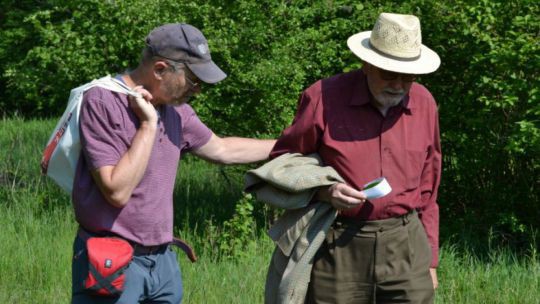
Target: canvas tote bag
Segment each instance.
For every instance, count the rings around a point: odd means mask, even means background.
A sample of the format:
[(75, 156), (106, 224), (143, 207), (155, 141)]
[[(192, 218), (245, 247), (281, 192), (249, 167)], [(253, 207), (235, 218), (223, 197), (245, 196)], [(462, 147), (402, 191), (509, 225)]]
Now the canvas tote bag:
[(79, 121), (80, 109), (84, 93), (91, 88), (98, 86), (108, 90), (137, 97), (142, 97), (139, 93), (133, 91), (120, 81), (109, 75), (95, 80), (71, 90), (68, 104), (62, 116), (58, 122), (51, 135), (45, 148), (41, 162), (42, 174), (47, 175), (64, 190), (71, 195), (76, 167), (79, 159), (81, 147), (79, 133)]

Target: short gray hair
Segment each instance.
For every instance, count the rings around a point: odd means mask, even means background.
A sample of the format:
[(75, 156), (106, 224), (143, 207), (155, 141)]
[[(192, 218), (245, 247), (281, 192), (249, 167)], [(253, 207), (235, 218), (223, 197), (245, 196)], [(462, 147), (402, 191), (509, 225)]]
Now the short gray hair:
[(151, 48), (147, 46), (143, 49), (141, 57), (141, 63), (145, 65), (148, 64), (152, 63), (159, 60), (161, 61), (165, 61), (170, 67), (173, 72), (176, 72), (183, 69), (186, 65), (183, 63), (171, 60), (158, 55), (154, 55), (154, 54)]

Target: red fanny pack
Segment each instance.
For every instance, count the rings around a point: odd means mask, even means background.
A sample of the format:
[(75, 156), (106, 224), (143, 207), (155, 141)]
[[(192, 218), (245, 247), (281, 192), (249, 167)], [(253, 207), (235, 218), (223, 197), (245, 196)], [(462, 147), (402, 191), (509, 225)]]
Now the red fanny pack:
[(126, 240), (113, 237), (90, 237), (86, 242), (88, 256), (89, 270), (87, 278), (84, 281), (84, 287), (90, 292), (97, 295), (106, 296), (115, 296), (121, 294), (123, 290), (125, 281), (125, 271), (132, 259), (133, 255), (133, 248)]

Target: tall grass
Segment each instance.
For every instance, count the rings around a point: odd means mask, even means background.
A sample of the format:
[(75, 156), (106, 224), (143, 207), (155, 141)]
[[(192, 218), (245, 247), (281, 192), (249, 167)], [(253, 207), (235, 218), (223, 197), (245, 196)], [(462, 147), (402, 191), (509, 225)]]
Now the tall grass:
[[(15, 118), (0, 120), (0, 303), (70, 303), (70, 279), (71, 247), (77, 226), (74, 219), (69, 197), (45, 177), (39, 176), (39, 163), (41, 151), (54, 125), (54, 121), (27, 121)], [(179, 172), (175, 194), (175, 231), (192, 244), (199, 255), (199, 261), (193, 264), (179, 253), (179, 258), (184, 280), (184, 303), (262, 303), (265, 274), (273, 246), (260, 228), (254, 227), (256, 238), (244, 250), (244, 254), (234, 259), (222, 257), (216, 244), (222, 224), (233, 215), (235, 202), (241, 197), (241, 175), (243, 168), (227, 168), (208, 164), (191, 158), (183, 159)], [(445, 243), (441, 251), (441, 264), (439, 268), (440, 287), (437, 292), (437, 303), (540, 303), (540, 262), (533, 244), (528, 255), (519, 255), (508, 249), (492, 246), (491, 250), (479, 253), (462, 245), (458, 246)]]
[(533, 249), (530, 255), (519, 256), (507, 249), (501, 248), (491, 250), (486, 257), (480, 258), (478, 254), (467, 249), (458, 249), (454, 245), (445, 244), (441, 251), (441, 263), (439, 268), (440, 286), (437, 292), (437, 298), (442, 303), (495, 303), (508, 304), (512, 303), (519, 304), (525, 303), (536, 304), (540, 303), (540, 263), (536, 253)]

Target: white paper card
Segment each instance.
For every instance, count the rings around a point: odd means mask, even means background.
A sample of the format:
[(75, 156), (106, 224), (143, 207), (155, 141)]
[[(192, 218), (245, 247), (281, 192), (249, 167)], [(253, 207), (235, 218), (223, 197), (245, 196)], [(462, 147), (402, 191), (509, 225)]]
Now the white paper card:
[(389, 184), (385, 177), (381, 177), (365, 184), (362, 191), (366, 194), (368, 200), (369, 199), (374, 199), (383, 197), (388, 194), (392, 191), (392, 189)]

